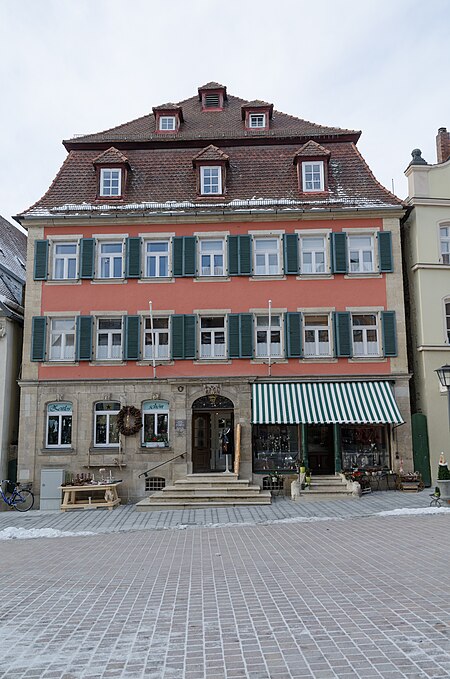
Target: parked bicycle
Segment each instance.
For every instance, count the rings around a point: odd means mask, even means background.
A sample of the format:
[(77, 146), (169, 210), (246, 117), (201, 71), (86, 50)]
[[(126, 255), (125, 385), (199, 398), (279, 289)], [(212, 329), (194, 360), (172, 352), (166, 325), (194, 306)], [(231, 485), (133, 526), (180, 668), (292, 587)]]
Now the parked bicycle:
[[(25, 512), (31, 509), (34, 503), (34, 494), (28, 489), (22, 488), (20, 484), (14, 484), (8, 480), (0, 480), (0, 496), (8, 506), (12, 507), (18, 511)], [(3, 484), (7, 484), (5, 490), (3, 490)]]

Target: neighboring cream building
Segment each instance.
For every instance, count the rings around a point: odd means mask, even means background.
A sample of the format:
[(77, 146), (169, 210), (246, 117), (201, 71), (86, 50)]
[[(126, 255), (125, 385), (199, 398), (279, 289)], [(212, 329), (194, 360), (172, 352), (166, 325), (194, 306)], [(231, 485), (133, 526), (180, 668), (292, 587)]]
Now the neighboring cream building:
[(25, 280), (26, 235), (0, 216), (0, 478), (14, 478), (16, 473), (19, 408), (19, 393), (18, 382), (21, 361), (23, 326), (23, 296)]
[[(408, 179), (408, 198), (406, 202), (412, 207), (403, 224), (405, 268), (408, 278), (406, 297), (410, 327), (410, 366), (413, 373), (411, 401), (414, 422), (415, 413), (422, 413), (427, 419), (430, 464), (432, 479), (436, 479), (440, 451), (450, 457), (450, 439), (447, 402), (447, 391), (441, 387), (435, 370), (450, 362), (450, 135), (445, 128), (440, 128), (436, 139), (437, 149), (437, 164), (428, 164), (421, 156), (421, 150), (415, 149), (412, 153), (413, 159), (405, 173)], [(418, 438), (426, 439), (426, 430), (420, 428), (420, 421), (415, 441), (416, 449), (421, 447)]]

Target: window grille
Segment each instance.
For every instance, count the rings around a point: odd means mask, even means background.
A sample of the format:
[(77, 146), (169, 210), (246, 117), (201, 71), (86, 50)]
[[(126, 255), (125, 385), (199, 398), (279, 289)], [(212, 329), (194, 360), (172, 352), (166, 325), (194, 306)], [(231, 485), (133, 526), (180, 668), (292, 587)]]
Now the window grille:
[(166, 483), (165, 479), (161, 477), (146, 477), (145, 480), (145, 491), (157, 491), (161, 490), (165, 487)]

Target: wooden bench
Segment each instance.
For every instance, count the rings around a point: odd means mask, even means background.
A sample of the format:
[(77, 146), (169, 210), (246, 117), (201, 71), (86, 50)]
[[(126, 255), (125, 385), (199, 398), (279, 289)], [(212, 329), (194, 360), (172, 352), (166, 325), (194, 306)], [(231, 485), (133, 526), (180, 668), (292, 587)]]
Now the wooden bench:
[(117, 488), (120, 483), (120, 481), (103, 484), (93, 484), (66, 486), (60, 486), (63, 493), (63, 499), (61, 505), (61, 510), (65, 511), (73, 509), (87, 509), (104, 507), (111, 510), (120, 504), (120, 498), (118, 495)]

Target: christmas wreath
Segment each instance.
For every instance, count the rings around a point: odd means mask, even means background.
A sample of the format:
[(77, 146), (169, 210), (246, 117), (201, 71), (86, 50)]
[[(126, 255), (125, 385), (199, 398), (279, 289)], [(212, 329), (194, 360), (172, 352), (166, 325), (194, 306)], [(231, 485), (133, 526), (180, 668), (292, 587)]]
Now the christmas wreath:
[(132, 406), (123, 406), (118, 414), (117, 425), (120, 433), (126, 436), (134, 435), (143, 427), (141, 412), (138, 408)]

